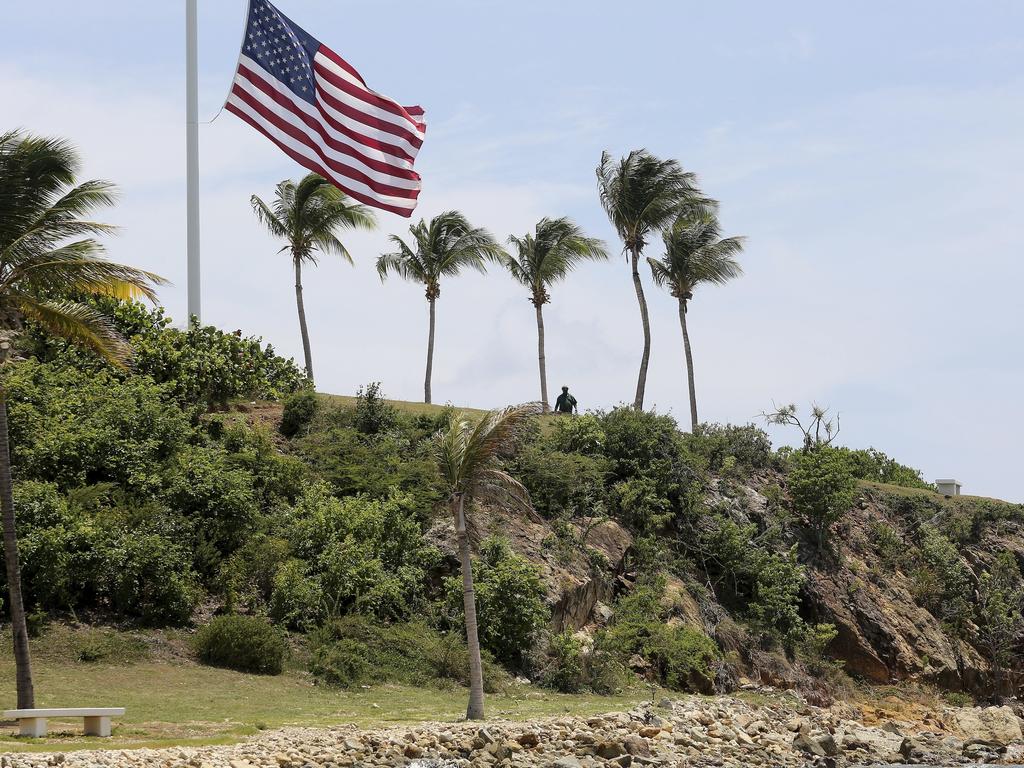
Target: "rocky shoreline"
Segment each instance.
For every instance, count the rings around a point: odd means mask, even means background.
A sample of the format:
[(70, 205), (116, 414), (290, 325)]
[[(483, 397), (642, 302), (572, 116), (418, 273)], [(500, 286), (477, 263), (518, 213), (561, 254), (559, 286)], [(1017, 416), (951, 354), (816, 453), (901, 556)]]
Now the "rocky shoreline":
[(438, 723), (364, 730), (349, 726), (328, 728), (289, 728), (263, 732), (237, 745), (190, 748), (99, 750), (48, 753), (10, 753), (0, 756), (1, 768), (40, 768), (57, 765), (72, 768), (354, 768), (361, 766), (409, 766), (413, 768), (452, 768), (464, 766), (494, 766), (498, 768), (577, 768), (665, 766), (822, 766), (897, 764), (950, 765), (970, 763), (1024, 764), (1024, 723), (1011, 707), (949, 708), (922, 722), (886, 721), (870, 726), (857, 719), (857, 712), (844, 704), (820, 709), (790, 696), (755, 701), (728, 697), (666, 700), (596, 717), (563, 717), (525, 722)]

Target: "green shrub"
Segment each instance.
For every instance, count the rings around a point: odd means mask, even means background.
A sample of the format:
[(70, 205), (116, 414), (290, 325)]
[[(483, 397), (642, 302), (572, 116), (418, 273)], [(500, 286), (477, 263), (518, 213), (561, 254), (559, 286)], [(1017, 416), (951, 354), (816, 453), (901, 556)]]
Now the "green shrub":
[(229, 455), (223, 449), (190, 445), (178, 453), (171, 459), (166, 470), (166, 489), (164, 497), (173, 510), (188, 520), (193, 527), (198, 552), (203, 553), (202, 544), (208, 544), (212, 556), (205, 558), (195, 557), (195, 568), (205, 575), (213, 576), (220, 570), (222, 557), (232, 552), (242, 543), (258, 512), (258, 505), (251, 474), (233, 466)]
[(916, 559), (916, 566), (911, 573), (912, 579), (911, 593), (917, 602), (941, 619), (945, 630), (954, 637), (963, 638), (971, 632), (970, 626), (973, 619), (974, 583), (973, 574), (952, 542), (933, 526), (923, 525), (920, 530), (920, 540)]
[(439, 560), (439, 553), (424, 542), (412, 499), (404, 494), (396, 493), (385, 500), (375, 500), (357, 496), (339, 499), (331, 495), (327, 485), (320, 483), (310, 486), (296, 504), (287, 534), (296, 555), (308, 564), (308, 572), (318, 580), (327, 616), (335, 617), (353, 611), (371, 614), (382, 620), (399, 620), (411, 617), (422, 605), (427, 574)]
[(270, 603), (279, 570), (290, 558), (291, 546), (287, 540), (260, 533), (249, 538), (231, 556), (223, 566), (221, 577), (224, 593), (231, 608), (244, 607), (251, 611), (265, 609)]
[(640, 476), (618, 482), (611, 489), (610, 498), (619, 520), (632, 531), (655, 534), (661, 532), (675, 517), (676, 508), (671, 499), (667, 497), (655, 478)]
[[(310, 670), (318, 680), (335, 687), (350, 687), (361, 684), (394, 683), (412, 685), (441, 685), (456, 682), (468, 685), (468, 656), (464, 641), (455, 633), (441, 633), (420, 622), (400, 623), (387, 625), (376, 623), (367, 617), (354, 614), (331, 621), (311, 636), (311, 653)], [(485, 652), (483, 656), (485, 689), (493, 691), (508, 681), (507, 676)]]
[(610, 460), (612, 474), (615, 479), (624, 480), (639, 476), (653, 477), (662, 485), (670, 485), (679, 481), (679, 476), (690, 474), (683, 439), (677, 423), (672, 417), (623, 406), (598, 416), (605, 436), (603, 453)]
[(586, 685), (595, 693), (601, 695), (614, 695), (621, 694), (636, 682), (636, 676), (631, 672), (618, 654), (595, 645), (586, 658), (585, 669)]
[[(536, 567), (511, 551), (506, 542), (499, 538), (491, 538), (481, 544), (480, 557), (472, 563), (479, 634), (482, 647), (491, 652), (498, 661), (512, 669), (521, 669), (538, 633), (548, 620), (549, 612), (544, 602), (545, 590)], [(464, 627), (463, 589), (461, 575), (446, 578), (446, 609), (449, 626)]]
[(872, 535), (872, 540), (881, 559), (890, 568), (896, 567), (906, 560), (906, 545), (899, 533), (892, 527), (882, 521), (873, 521), (871, 525)]
[(547, 449), (539, 445), (533, 445), (521, 451), (515, 461), (515, 476), (520, 478), (530, 495), (535, 510), (547, 518), (595, 516), (603, 513), (606, 506), (606, 488), (607, 462), (601, 458)]
[(807, 626), (804, 636), (796, 650), (798, 655), (807, 665), (811, 674), (821, 677), (828, 676), (842, 668), (842, 662), (829, 659), (826, 655), (826, 649), (838, 636), (838, 630), (834, 624), (828, 623), (821, 623)]
[(198, 657), (205, 664), (258, 674), (276, 675), (282, 672), (287, 649), (286, 642), (280, 633), (262, 618), (240, 615), (229, 615), (214, 618), (211, 622), (200, 629), (196, 636), (195, 644)]
[(754, 592), (747, 612), (755, 627), (771, 637), (780, 641), (790, 650), (805, 639), (807, 628), (799, 613), (799, 593), (806, 581), (805, 568), (798, 563), (796, 547), (785, 553), (764, 553), (759, 556), (755, 576)]
[(155, 625), (187, 623), (199, 598), (187, 553), (179, 544), (159, 535), (126, 530), (117, 532), (115, 537), (100, 542), (101, 571), (97, 579), (99, 591), (109, 596), (110, 608), (123, 616), (136, 617), (145, 623)]
[(621, 407), (597, 415), (604, 433), (603, 453), (609, 463), (609, 481), (612, 485), (609, 497), (609, 512), (636, 533), (659, 532), (675, 518), (691, 511), (695, 507), (703, 460), (687, 451), (677, 424), (671, 417), (628, 407)]
[(582, 644), (571, 631), (567, 630), (552, 637), (548, 645), (546, 665), (541, 674), (541, 683), (545, 686), (564, 693), (575, 693), (580, 691), (584, 684), (584, 665)]
[(555, 423), (549, 439), (554, 449), (560, 452), (591, 456), (603, 456), (606, 440), (606, 436), (601, 417), (592, 413), (574, 418), (560, 418)]
[(836, 448), (847, 457), (854, 478), (918, 489), (933, 490), (934, 486), (924, 480), (921, 471), (901, 464), (889, 457), (884, 453), (873, 448), (854, 450), (843, 448)]
[[(185, 407), (200, 405), (205, 409), (222, 406), (232, 399), (276, 399), (307, 385), (308, 381), (292, 360), (279, 357), (269, 345), (264, 346), (260, 338), (242, 336), (241, 331), (225, 332), (210, 326), (201, 326), (193, 319), (187, 330), (175, 329), (161, 307), (151, 308), (140, 302), (128, 302), (106, 297), (86, 297), (86, 301), (97, 307), (131, 343), (133, 350), (133, 371), (166, 386), (166, 395)], [(31, 324), (26, 338), (29, 353), (41, 361), (73, 366), (83, 371), (108, 373), (124, 376), (98, 357), (52, 337)]]
[(794, 455), (795, 464), (788, 477), (789, 488), (796, 512), (802, 516), (816, 536), (819, 546), (823, 546), (830, 527), (847, 513), (853, 505), (856, 488), (856, 483), (846, 457), (838, 450), (826, 446), (816, 450), (798, 453)]
[(738, 425), (699, 424), (695, 430), (684, 438), (687, 446), (691, 452), (704, 458), (710, 471), (720, 473), (727, 466), (728, 460), (733, 459), (733, 466), (744, 476), (752, 471), (768, 469), (776, 465), (776, 461), (768, 435), (761, 429), (752, 424)]
[(164, 402), (165, 392), (143, 376), (123, 380), (109, 371), (90, 372), (29, 361), (6, 367), (3, 379), (7, 390), (12, 458), (19, 480), (38, 480), (55, 484), (62, 490), (105, 482), (113, 482), (128, 491), (150, 496), (161, 488), (161, 471), (167, 457), (194, 437), (189, 414)]
[(644, 644), (643, 654), (653, 665), (662, 684), (669, 689), (710, 693), (714, 691), (715, 667), (720, 658), (720, 653), (716, 644), (703, 632), (692, 627), (659, 625)]
[(308, 468), (299, 458), (282, 453), (271, 437), (269, 430), (262, 428), (252, 428), (241, 420), (236, 420), (224, 429), (221, 439), (221, 445), (227, 452), (226, 460), (232, 468), (244, 471), (251, 476), (253, 490), (257, 497), (257, 502), (268, 509), (282, 503), (293, 504), (310, 481)]
[(613, 658), (623, 669), (635, 655), (648, 661), (650, 674), (654, 682), (676, 690), (710, 692), (713, 688), (716, 667), (721, 654), (714, 642), (699, 630), (683, 625), (670, 625), (665, 623), (669, 613), (662, 601), (666, 583), (662, 576), (638, 584), (629, 594), (616, 600), (612, 619), (608, 627), (596, 634), (592, 658), (606, 665)]
[(357, 391), (353, 422), (356, 429), (360, 432), (367, 435), (375, 435), (391, 429), (395, 424), (398, 418), (396, 409), (387, 403), (381, 394), (379, 382), (372, 382)]
[(969, 693), (961, 692), (951, 692), (944, 693), (942, 698), (951, 706), (961, 708), (975, 707), (975, 702), (973, 698)]
[(323, 619), (325, 611), (323, 592), (319, 580), (310, 574), (306, 562), (296, 559), (290, 559), (278, 568), (273, 577), (269, 611), (272, 618), (279, 623), (290, 628), (305, 631), (317, 626)]
[(133, 524), (102, 508), (94, 509), (87, 504), (84, 489), (70, 495), (61, 494), (55, 485), (30, 481), (15, 483), (14, 494), (21, 556), (22, 580), (26, 603), (54, 610), (90, 609), (108, 611), (149, 624), (180, 624), (188, 621), (199, 596), (187, 549), (169, 533), (155, 532), (144, 521), (136, 520)]
[(284, 401), (281, 422), (278, 430), (285, 436), (290, 438), (307, 430), (316, 413), (318, 405), (317, 395), (312, 390), (302, 389), (287, 396)]
[[(361, 495), (376, 499), (387, 499), (396, 489), (413, 502), (416, 518), (422, 522), (431, 519), (438, 504), (442, 499), (439, 489), (438, 474), (428, 434), (410, 434), (394, 430), (372, 436), (368, 436), (343, 423), (326, 423), (325, 427), (294, 441), (293, 448), (317, 476), (328, 482), (335, 493), (342, 496)], [(334, 409), (347, 418), (352, 409)], [(334, 422), (337, 416), (323, 421)]]

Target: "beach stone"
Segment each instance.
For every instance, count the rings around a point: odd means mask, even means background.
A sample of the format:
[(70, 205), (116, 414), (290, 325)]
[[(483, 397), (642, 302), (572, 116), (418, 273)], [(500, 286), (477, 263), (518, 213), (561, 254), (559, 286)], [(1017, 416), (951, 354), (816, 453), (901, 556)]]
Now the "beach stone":
[(984, 741), (1004, 745), (1017, 741), (1024, 740), (1024, 733), (1022, 733), (1022, 721), (1014, 712), (1012, 708), (1006, 705), (998, 707), (994, 706), (985, 708), (962, 708), (953, 710), (952, 719), (957, 729), (961, 731), (968, 740)]

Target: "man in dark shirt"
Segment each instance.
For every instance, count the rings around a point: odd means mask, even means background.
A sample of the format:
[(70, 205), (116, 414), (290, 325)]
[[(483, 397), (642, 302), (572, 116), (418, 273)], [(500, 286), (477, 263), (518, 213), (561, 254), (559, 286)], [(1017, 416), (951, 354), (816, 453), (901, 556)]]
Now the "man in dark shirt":
[(570, 414), (577, 410), (577, 401), (569, 392), (569, 388), (563, 385), (561, 393), (556, 400), (555, 409), (558, 413)]

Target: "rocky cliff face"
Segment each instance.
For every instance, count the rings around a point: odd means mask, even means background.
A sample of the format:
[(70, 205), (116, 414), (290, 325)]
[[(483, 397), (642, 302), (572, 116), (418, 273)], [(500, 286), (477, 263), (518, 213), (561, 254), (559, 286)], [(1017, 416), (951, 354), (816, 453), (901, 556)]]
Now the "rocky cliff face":
[[(551, 613), (550, 629), (554, 632), (580, 629), (606, 618), (607, 605), (613, 600), (617, 586), (623, 574), (627, 554), (633, 542), (631, 534), (615, 521), (607, 520), (577, 524), (557, 535), (549, 522), (494, 508), (475, 509), (470, 533), (471, 544), (475, 548), (488, 536), (499, 535), (507, 539), (513, 549), (536, 565), (547, 588)], [(453, 520), (440, 516), (427, 533), (427, 538), (442, 551), (452, 572), (458, 567)], [(598, 558), (587, 557), (588, 549), (600, 554)]]
[[(797, 533), (786, 536), (780, 546), (797, 546), (808, 579), (801, 594), (801, 613), (808, 622), (834, 624), (838, 633), (826, 650), (854, 677), (880, 684), (919, 679), (948, 689), (984, 693), (990, 687), (991, 673), (976, 640), (976, 627), (969, 626), (962, 641), (951, 637), (940, 611), (929, 610), (920, 598), (914, 557), (921, 520), (921, 503), (935, 508), (935, 514), (965, 514), (974, 521), (970, 537), (959, 546), (960, 556), (970, 573), (980, 573), (1000, 550), (1011, 550), (1024, 563), (1024, 515), (1018, 507), (1002, 505), (995, 514), (976, 514), (970, 499), (950, 501), (934, 494), (863, 484), (856, 505), (832, 533), (839, 546), (822, 551)], [(592, 629), (605, 623), (611, 613), (608, 607), (618, 593), (630, 589), (631, 575), (626, 568), (633, 537), (618, 524), (610, 520), (590, 528), (578, 525), (557, 535), (549, 522), (491, 509), (478, 514), (474, 542), (496, 532), (508, 538), (513, 548), (536, 564), (548, 586), (552, 631)], [(673, 622), (699, 627), (718, 642), (735, 667), (723, 678), (733, 684), (747, 676), (766, 684), (813, 689), (816, 683), (800, 663), (778, 652), (766, 652), (752, 645), (734, 611), (716, 601), (713, 590), (695, 590), (681, 579), (669, 577), (664, 598)], [(740, 482), (715, 480), (707, 487), (702, 505), (741, 524), (764, 523), (771, 514), (766, 496), (772, 486), (784, 488), (783, 477), (769, 473)], [(451, 521), (441, 518), (436, 523), (430, 537), (455, 559)], [(889, 552), (883, 554), (878, 532), (887, 531)], [(588, 548), (600, 553), (599, 557), (587, 557)], [(977, 501), (984, 507), (995, 502)]]

